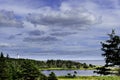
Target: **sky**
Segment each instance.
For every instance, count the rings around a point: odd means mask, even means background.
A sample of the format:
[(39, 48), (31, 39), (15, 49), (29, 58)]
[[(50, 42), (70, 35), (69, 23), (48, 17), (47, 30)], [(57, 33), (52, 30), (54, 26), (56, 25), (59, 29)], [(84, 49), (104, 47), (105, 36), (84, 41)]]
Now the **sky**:
[(17, 58), (17, 54), (19, 54), (20, 58), (24, 58), (40, 60), (54, 59), (75, 60), (101, 60), (105, 58), (100, 55), (104, 52), (101, 51), (101, 46), (100, 42), (102, 42), (108, 39), (108, 35), (107, 34), (111, 33), (112, 29), (115, 29), (117, 35), (118, 34), (119, 36), (120, 26), (120, 0), (0, 0), (0, 51), (6, 54), (4, 55), (9, 54), (10, 57)]

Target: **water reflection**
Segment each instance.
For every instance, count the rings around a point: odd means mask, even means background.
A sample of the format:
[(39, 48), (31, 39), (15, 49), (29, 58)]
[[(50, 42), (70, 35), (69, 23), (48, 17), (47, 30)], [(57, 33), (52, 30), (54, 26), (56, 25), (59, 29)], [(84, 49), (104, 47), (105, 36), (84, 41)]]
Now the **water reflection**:
[(98, 74), (92, 72), (95, 70), (93, 70), (45, 70), (41, 72), (47, 75), (48, 75), (52, 72), (53, 72), (57, 75), (55, 76), (64, 76), (68, 74), (69, 73), (73, 75), (75, 71), (76, 71), (77, 74), (75, 75), (80, 76), (98, 76)]

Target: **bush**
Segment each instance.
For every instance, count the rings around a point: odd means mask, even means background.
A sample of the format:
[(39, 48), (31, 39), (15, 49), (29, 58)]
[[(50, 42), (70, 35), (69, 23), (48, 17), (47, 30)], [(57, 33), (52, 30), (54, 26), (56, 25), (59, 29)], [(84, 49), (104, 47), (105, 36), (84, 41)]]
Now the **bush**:
[(54, 72), (51, 72), (48, 77), (48, 80), (58, 80)]

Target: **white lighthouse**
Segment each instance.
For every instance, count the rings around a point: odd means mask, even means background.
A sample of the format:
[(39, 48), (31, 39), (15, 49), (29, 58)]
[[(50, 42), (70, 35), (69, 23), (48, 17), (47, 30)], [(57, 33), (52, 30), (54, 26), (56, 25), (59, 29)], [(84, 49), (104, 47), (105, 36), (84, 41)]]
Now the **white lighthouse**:
[(18, 53), (17, 56), (18, 60), (20, 56), (19, 55)]

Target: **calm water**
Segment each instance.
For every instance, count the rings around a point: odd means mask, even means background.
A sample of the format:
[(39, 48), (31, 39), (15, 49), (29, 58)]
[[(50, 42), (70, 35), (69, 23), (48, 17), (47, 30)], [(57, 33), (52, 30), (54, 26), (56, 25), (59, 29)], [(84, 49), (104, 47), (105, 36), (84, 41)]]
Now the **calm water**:
[(103, 60), (76, 60), (76, 62), (84, 63), (89, 64), (98, 65), (102, 65), (102, 67), (105, 63), (105, 61)]
[[(95, 70), (93, 70), (46, 70), (41, 72), (47, 75), (48, 75), (52, 72), (53, 72), (57, 75), (55, 76), (64, 76), (68, 74), (69, 73), (74, 74), (74, 71), (78, 72), (77, 73), (77, 76), (98, 76), (98, 74), (92, 72)], [(76, 60), (76, 62), (84, 63), (88, 64), (99, 65), (104, 65), (105, 64), (104, 60)]]
[(57, 75), (55, 76), (64, 76), (68, 74), (69, 73), (74, 74), (74, 71), (78, 72), (77, 73), (77, 76), (95, 76), (93, 75), (98, 76), (96, 73), (93, 73), (93, 70), (44, 70), (46, 71), (42, 71), (42, 73), (45, 73), (43, 74), (48, 75), (52, 72), (53, 72)]

